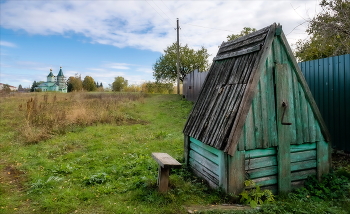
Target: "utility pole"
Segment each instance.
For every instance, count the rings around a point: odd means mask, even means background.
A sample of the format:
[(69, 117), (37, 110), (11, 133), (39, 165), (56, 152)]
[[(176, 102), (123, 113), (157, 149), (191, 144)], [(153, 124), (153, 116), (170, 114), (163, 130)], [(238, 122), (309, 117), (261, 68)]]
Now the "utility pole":
[(177, 31), (177, 94), (180, 94), (180, 63), (179, 65), (180, 61), (179, 45), (179, 20), (177, 17), (177, 29), (176, 27)]

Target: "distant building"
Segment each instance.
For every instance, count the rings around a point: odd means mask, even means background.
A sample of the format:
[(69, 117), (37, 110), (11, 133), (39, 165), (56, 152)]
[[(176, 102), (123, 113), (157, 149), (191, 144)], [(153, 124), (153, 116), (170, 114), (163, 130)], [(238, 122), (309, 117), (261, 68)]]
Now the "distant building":
[(47, 82), (44, 82), (40, 84), (37, 88), (40, 88), (43, 92), (50, 91), (56, 91), (64, 93), (67, 93), (67, 88), (66, 79), (64, 75), (63, 74), (62, 68), (61, 66), (58, 74), (57, 77), (53, 75), (52, 70), (51, 68), (48, 76), (47, 77)]
[[(17, 89), (17, 87), (9, 85), (10, 90), (12, 91), (16, 91)], [(7, 84), (0, 83), (0, 90), (2, 90), (4, 86), (5, 85)]]

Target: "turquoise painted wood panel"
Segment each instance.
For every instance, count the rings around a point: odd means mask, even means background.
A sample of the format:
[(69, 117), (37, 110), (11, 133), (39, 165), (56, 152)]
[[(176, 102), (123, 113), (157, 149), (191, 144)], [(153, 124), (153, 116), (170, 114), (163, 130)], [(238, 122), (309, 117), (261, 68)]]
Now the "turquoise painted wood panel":
[(202, 164), (198, 162), (195, 159), (191, 158), (190, 157), (189, 162), (191, 167), (200, 173), (202, 178), (208, 179), (212, 182), (217, 185), (219, 185), (219, 176), (215, 173), (210, 170), (202, 165)]
[(201, 155), (192, 150), (190, 150), (190, 158), (191, 158), (195, 160), (202, 165), (216, 174), (219, 175), (220, 171), (219, 170), (219, 165), (218, 165), (207, 159)]
[(306, 170), (293, 172), (291, 174), (291, 179), (292, 181), (303, 180), (307, 178), (307, 177), (312, 175), (316, 175), (316, 170), (315, 168), (313, 169)]
[(207, 145), (196, 139), (192, 137), (190, 137), (190, 141), (212, 153), (218, 156), (221, 155), (219, 154), (223, 152), (219, 150)]
[(303, 143), (305, 144), (295, 145), (291, 145), (291, 147), (290, 148), (292, 153), (294, 152), (298, 152), (310, 150), (315, 150), (316, 148), (316, 143)]
[(309, 169), (316, 168), (317, 166), (316, 160), (309, 160), (307, 161), (303, 161), (291, 163), (291, 171), (295, 171)]
[(198, 153), (205, 157), (214, 163), (218, 165), (220, 164), (220, 161), (218, 155), (216, 155), (201, 147), (194, 143), (191, 143), (190, 145), (190, 149), (193, 150)]
[[(276, 155), (277, 153), (276, 148), (270, 148), (266, 149), (260, 149), (250, 150), (245, 152), (245, 157), (246, 159), (262, 157)], [(316, 144), (315, 147), (316, 149)]]
[(245, 162), (245, 170), (248, 170), (260, 168), (277, 165), (277, 160), (276, 156), (267, 156), (269, 157), (265, 157), (250, 159), (246, 159)]
[(196, 139), (190, 136), (190, 149), (189, 154), (190, 160), (190, 164), (193, 169), (196, 169), (198, 174), (202, 175), (201, 177), (205, 179), (209, 179), (213, 184), (216, 184), (224, 189), (227, 189), (227, 162), (226, 158), (228, 156), (223, 151), (219, 150), (207, 145)]
[(291, 163), (302, 161), (309, 160), (316, 160), (316, 150), (310, 150), (306, 151), (298, 152), (291, 153), (291, 160), (290, 158)]
[(253, 179), (258, 178), (265, 177), (273, 175), (276, 175), (278, 171), (277, 166), (269, 166), (271, 167), (257, 168), (259, 169), (250, 170), (246, 171), (246, 175), (247, 174), (249, 179)]
[(277, 176), (270, 176), (268, 177), (259, 178), (255, 179), (252, 179), (257, 185), (264, 186), (270, 185), (277, 184)]

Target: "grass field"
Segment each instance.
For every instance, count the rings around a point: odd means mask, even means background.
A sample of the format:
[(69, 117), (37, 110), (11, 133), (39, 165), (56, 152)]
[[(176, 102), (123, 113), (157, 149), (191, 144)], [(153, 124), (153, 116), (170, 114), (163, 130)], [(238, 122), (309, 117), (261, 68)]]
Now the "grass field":
[[(171, 190), (165, 194), (157, 193), (157, 165), (151, 156), (151, 152), (166, 152), (181, 162), (183, 158), (183, 126), (192, 107), (191, 103), (176, 95), (154, 95), (107, 93), (52, 94), (36, 93), (34, 94), (21, 94), (1, 98), (0, 105), (1, 118), (0, 123), (0, 213), (179, 213), (188, 213), (184, 206), (197, 205), (212, 205), (232, 202), (232, 197), (208, 188), (205, 184), (195, 177), (185, 168), (173, 171), (171, 177)], [(348, 213), (346, 204), (350, 201), (333, 202), (329, 201), (309, 202), (301, 200), (280, 199), (277, 203), (257, 210), (236, 211), (241, 213)], [(202, 213), (237, 213), (234, 211), (202, 211)]]

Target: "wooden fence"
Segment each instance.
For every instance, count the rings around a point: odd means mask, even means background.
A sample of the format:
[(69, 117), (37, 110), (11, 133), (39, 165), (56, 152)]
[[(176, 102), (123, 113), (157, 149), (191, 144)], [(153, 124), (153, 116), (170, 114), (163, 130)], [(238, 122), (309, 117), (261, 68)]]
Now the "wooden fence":
[(196, 101), (198, 97), (202, 86), (208, 73), (209, 72), (199, 72), (197, 69), (192, 72), (186, 75), (183, 82), (183, 94), (186, 99), (194, 102)]

